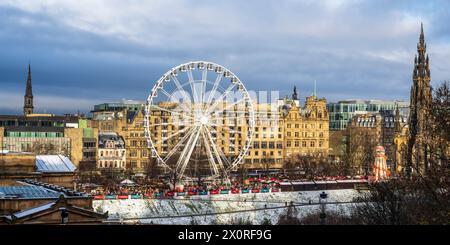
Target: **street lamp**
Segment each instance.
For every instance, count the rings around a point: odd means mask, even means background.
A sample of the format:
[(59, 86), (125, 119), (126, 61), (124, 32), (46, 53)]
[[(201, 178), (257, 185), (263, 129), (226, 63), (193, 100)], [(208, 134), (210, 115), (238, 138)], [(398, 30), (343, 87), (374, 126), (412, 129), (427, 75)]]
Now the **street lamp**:
[(63, 224), (67, 223), (69, 214), (68, 213), (65, 207), (60, 207), (59, 209), (61, 213), (61, 224)]
[(320, 217), (321, 226), (325, 224), (326, 213), (325, 212), (325, 208), (327, 201), (328, 194), (327, 194), (323, 191), (319, 196), (319, 202), (321, 210)]

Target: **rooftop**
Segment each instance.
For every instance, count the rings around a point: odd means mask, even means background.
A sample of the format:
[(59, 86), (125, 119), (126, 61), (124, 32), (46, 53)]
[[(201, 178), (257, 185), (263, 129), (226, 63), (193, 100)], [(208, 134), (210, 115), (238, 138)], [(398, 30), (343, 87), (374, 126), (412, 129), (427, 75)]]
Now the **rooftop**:
[(409, 105), (409, 103), (404, 101), (390, 100), (375, 100), (369, 99), (371, 100), (355, 99), (350, 99), (346, 100), (341, 100), (337, 102), (331, 102), (328, 104), (394, 104), (405, 105), (405, 106)]
[(0, 199), (8, 198), (15, 199), (19, 198), (22, 199), (41, 199), (54, 198), (58, 198), (60, 194), (58, 192), (51, 190), (45, 188), (41, 186), (0, 186)]
[(37, 170), (38, 172), (47, 173), (72, 173), (74, 172), (76, 168), (74, 164), (66, 157), (62, 155), (37, 155), (36, 158), (36, 164)]
[(56, 199), (63, 195), (67, 198), (73, 198), (71, 197), (82, 198), (87, 198), (90, 196), (88, 194), (81, 192), (76, 192), (76, 191), (52, 184), (44, 183), (32, 180), (24, 180), (19, 182), (25, 185), (20, 186), (0, 186), (0, 199)]

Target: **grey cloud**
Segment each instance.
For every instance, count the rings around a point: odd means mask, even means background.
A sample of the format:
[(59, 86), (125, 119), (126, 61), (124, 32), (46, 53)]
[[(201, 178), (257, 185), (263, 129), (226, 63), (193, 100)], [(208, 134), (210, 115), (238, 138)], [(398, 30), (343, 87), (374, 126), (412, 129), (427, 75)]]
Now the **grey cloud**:
[[(430, 54), (433, 80), (439, 81), (450, 78), (450, 58), (450, 40), (448, 26), (450, 4), (446, 1), (363, 1), (252, 1), (118, 1), (114, 2), (88, 1), (77, 4), (73, 2), (49, 1), (44, 5), (37, 1), (29, 4), (15, 3), (0, 6), (0, 46), (0, 84), (5, 92), (21, 94), (25, 78), (24, 67), (31, 58), (36, 97), (43, 96), (62, 98), (94, 98), (99, 101), (119, 100), (123, 98), (144, 99), (156, 79), (171, 67), (190, 60), (210, 60), (230, 68), (253, 90), (279, 90), (283, 95), (290, 92), (292, 86), (296, 84), (303, 96), (311, 94), (314, 79), (318, 81), (319, 92), (329, 100), (335, 100), (351, 98), (408, 99), (411, 80), (412, 63), (420, 29), (420, 20), (425, 23), (426, 36)], [(58, 103), (51, 109), (59, 109), (75, 110), (76, 105)], [(0, 112), (12, 109), (0, 103)], [(95, 9), (87, 8), (92, 3)], [(15, 106), (20, 109), (21, 102)]]

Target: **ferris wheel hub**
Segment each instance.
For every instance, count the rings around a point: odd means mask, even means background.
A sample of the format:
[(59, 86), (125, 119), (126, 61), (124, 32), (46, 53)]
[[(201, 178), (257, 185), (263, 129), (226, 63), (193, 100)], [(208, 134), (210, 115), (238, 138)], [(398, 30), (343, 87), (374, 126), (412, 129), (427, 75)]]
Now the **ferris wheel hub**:
[(201, 125), (206, 125), (208, 122), (208, 117), (206, 116), (201, 116), (200, 121)]

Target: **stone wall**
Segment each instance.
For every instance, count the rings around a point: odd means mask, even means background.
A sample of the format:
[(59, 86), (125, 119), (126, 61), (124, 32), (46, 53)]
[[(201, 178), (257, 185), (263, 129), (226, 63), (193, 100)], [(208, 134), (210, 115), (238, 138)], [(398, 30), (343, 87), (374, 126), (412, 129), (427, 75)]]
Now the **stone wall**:
[(73, 163), (74, 165), (78, 167), (80, 161), (82, 160), (83, 156), (83, 129), (81, 128), (65, 128), (64, 131), (64, 137), (69, 138), (71, 147), (70, 148), (70, 159)]

